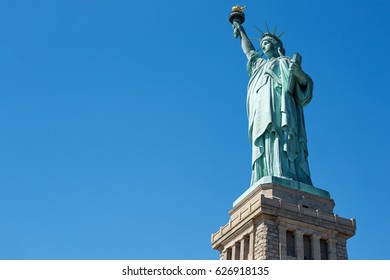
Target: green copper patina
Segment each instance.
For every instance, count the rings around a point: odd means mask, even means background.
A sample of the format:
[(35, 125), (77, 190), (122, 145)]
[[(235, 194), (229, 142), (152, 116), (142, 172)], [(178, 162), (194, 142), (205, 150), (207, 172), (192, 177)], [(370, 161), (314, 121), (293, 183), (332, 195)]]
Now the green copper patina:
[(245, 19), (242, 10), (236, 8), (230, 15), (229, 20), (233, 24), (234, 36), (240, 38), (243, 51), (248, 59), (247, 70), (250, 77), (247, 92), (247, 112), (249, 123), (249, 138), (252, 145), (252, 171), (251, 186), (262, 178), (271, 176), (290, 179), (308, 185), (312, 185), (308, 161), (307, 138), (305, 128), (303, 109), (311, 100), (313, 91), (313, 81), (301, 68), (301, 56), (296, 53), (293, 58), (286, 56), (280, 36), (275, 35), (276, 29), (271, 33), (268, 28), (266, 32), (261, 32), (260, 44), (263, 54), (258, 53), (248, 37), (242, 25)]

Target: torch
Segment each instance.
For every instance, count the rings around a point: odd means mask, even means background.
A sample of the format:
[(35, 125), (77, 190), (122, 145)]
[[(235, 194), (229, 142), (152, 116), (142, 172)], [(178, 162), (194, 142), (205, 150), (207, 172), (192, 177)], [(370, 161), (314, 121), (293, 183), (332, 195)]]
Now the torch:
[[(244, 23), (245, 19), (245, 14), (242, 12), (245, 10), (246, 6), (241, 6), (243, 7), (238, 6), (234, 6), (232, 9), (232, 11), (229, 15), (229, 22), (233, 24), (235, 22), (239, 23), (240, 24)], [(237, 38), (238, 36), (238, 31), (236, 27), (234, 27), (234, 37)]]

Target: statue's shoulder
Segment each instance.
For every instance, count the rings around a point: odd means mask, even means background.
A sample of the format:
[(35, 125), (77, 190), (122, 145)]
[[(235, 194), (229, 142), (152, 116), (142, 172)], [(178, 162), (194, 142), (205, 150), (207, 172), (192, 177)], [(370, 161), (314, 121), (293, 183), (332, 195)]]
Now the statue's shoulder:
[(249, 60), (253, 59), (257, 59), (262, 58), (260, 54), (255, 50), (251, 50), (249, 53)]
[(280, 64), (288, 66), (291, 65), (292, 61), (292, 58), (288, 56), (282, 56), (278, 57), (278, 59)]
[(292, 58), (288, 56), (280, 56), (279, 58), (280, 60), (284, 60), (291, 61)]
[(257, 64), (263, 60), (262, 56), (256, 51), (255, 50), (251, 50), (248, 56), (248, 64), (249, 64), (253, 66)]
[(249, 75), (251, 75), (255, 69), (259, 68), (264, 62), (265, 61), (260, 54), (256, 51), (252, 50), (249, 56), (248, 57), (248, 61), (246, 66), (247, 72), (248, 70)]

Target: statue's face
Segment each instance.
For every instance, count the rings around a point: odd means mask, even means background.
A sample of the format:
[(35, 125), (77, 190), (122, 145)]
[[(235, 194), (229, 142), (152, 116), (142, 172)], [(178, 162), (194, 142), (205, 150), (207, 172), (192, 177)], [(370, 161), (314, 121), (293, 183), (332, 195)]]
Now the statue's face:
[(264, 39), (266, 40), (261, 41), (261, 48), (263, 51), (263, 52), (269, 59), (273, 57), (277, 57), (277, 51), (274, 45), (271, 40), (270, 40)]

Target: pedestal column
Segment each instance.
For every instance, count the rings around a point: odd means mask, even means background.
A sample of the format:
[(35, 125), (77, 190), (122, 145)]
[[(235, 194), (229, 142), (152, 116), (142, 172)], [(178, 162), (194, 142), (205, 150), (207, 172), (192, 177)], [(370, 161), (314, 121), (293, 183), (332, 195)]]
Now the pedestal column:
[(280, 259), (282, 260), (286, 260), (287, 258), (287, 240), (286, 235), (287, 227), (282, 225), (279, 225), (278, 230), (279, 228), (279, 245)]
[(304, 249), (303, 236), (304, 232), (300, 230), (296, 230), (295, 233), (296, 251), (297, 255), (297, 259), (300, 260), (304, 260)]
[(329, 258), (331, 260), (337, 260), (337, 250), (336, 245), (337, 241), (335, 239), (331, 238), (328, 240)]
[(313, 252), (312, 252), (314, 261), (315, 260), (319, 260), (321, 259), (320, 242), (320, 236), (315, 234), (313, 234), (312, 237), (312, 246)]

